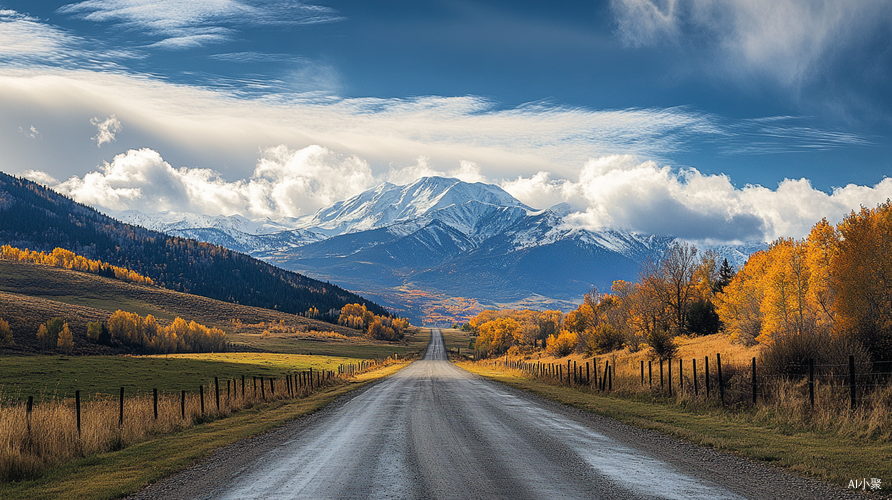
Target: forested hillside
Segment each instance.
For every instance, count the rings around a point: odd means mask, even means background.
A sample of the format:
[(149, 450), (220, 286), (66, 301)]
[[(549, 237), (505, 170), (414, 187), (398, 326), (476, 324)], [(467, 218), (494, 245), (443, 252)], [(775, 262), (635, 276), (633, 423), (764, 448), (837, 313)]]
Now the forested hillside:
[(375, 314), (388, 315), (387, 311), (378, 305), (332, 284), (320, 282), (295, 273), (280, 269), (245, 255), (214, 245), (166, 235), (117, 221), (28, 180), (16, 178), (0, 172), (0, 244), (49, 252), (58, 246), (81, 255), (130, 269), (153, 280), (155, 284), (170, 289), (240, 304), (279, 310), (291, 313), (305, 313), (312, 308), (320, 311), (323, 318), (336, 322), (338, 315), (329, 316), (327, 312), (349, 303), (363, 304)]

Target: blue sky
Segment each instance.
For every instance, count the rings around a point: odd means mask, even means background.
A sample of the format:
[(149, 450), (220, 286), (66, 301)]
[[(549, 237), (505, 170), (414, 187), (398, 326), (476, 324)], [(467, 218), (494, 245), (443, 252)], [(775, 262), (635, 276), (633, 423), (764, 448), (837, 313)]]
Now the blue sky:
[[(44, 2), (0, 1), (0, 170), (27, 175), (85, 202), (112, 209), (173, 210), (265, 216), (299, 216), (384, 181), (407, 182), (420, 175), (439, 174), (498, 183), (533, 207), (567, 201), (577, 209), (579, 225), (669, 232), (694, 239), (739, 241), (800, 235), (821, 216), (838, 220), (845, 211), (891, 197), (892, 149), (892, 4), (886, 1), (746, 0), (616, 0), (611, 2), (383, 1), (278, 2), (249, 0), (104, 0)], [(711, 223), (687, 215), (709, 212)], [(666, 224), (666, 214), (677, 214), (678, 222)]]

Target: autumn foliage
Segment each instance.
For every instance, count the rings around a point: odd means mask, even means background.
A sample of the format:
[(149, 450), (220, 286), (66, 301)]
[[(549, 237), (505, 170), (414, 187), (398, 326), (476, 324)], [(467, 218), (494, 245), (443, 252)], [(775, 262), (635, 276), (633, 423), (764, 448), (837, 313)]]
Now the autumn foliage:
[[(217, 328), (209, 328), (194, 321), (187, 322), (178, 316), (169, 326), (160, 326), (152, 315), (143, 316), (118, 310), (108, 319), (106, 326), (110, 342), (117, 341), (125, 345), (150, 353), (205, 352), (217, 352), (224, 351), (226, 346), (225, 333)], [(101, 326), (88, 326), (88, 331), (99, 340), (102, 330)]]
[(364, 304), (348, 304), (341, 308), (341, 312), (337, 323), (351, 328), (362, 331), (369, 337), (376, 340), (383, 340), (394, 341), (403, 339), (405, 332), (410, 326), (408, 320), (401, 318), (397, 318), (377, 315), (368, 310)]
[(816, 334), (831, 339), (845, 338), (858, 341), (875, 359), (892, 359), (892, 258), (892, 204), (887, 202), (874, 209), (863, 208), (858, 212), (852, 212), (835, 227), (824, 219), (816, 224), (805, 239), (796, 240), (785, 238), (777, 240), (767, 250), (753, 254), (722, 295), (718, 311), (731, 337), (741, 342), (773, 345), (777, 340)]
[(63, 248), (56, 248), (50, 253), (35, 251), (24, 250), (4, 244), (0, 249), (0, 259), (21, 262), (27, 262), (85, 272), (135, 283), (149, 285), (155, 284), (150, 278), (140, 275), (134, 271), (97, 260), (88, 259)]

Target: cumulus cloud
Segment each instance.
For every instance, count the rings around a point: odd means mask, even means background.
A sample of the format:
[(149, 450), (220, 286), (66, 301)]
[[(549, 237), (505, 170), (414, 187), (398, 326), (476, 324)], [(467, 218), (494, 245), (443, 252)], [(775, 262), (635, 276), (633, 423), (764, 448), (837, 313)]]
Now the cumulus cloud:
[(689, 47), (698, 43), (711, 49), (715, 47), (720, 58), (732, 72), (752, 72), (768, 74), (784, 85), (798, 84), (813, 73), (824, 69), (828, 55), (861, 43), (866, 37), (879, 32), (892, 24), (892, 4), (884, 0), (843, 1), (826, 0), (613, 0), (612, 4), (621, 37), (633, 46), (654, 45), (672, 42)]
[(342, 156), (317, 145), (298, 150), (280, 146), (265, 150), (250, 178), (228, 182), (212, 169), (180, 167), (175, 169), (156, 151), (149, 149), (132, 150), (116, 156), (111, 163), (105, 163), (100, 169), (80, 177), (74, 176), (60, 184), (45, 173), (32, 171), (25, 173), (26, 177), (44, 183), (82, 203), (118, 210), (135, 209), (146, 212), (179, 211), (218, 215), (240, 214), (257, 217), (297, 217), (352, 196), (366, 189), (375, 182), (367, 163), (355, 156)]
[(113, 114), (105, 120), (101, 120), (97, 117), (92, 118), (90, 121), (91, 124), (97, 127), (97, 135), (91, 138), (92, 140), (96, 141), (97, 147), (101, 147), (102, 144), (111, 142), (115, 140), (115, 135), (122, 130), (122, 124)]
[(547, 172), (502, 182), (502, 188), (529, 206), (547, 207), (559, 203), (568, 203), (572, 209), (567, 224), (588, 229), (620, 228), (648, 234), (666, 234), (694, 241), (719, 242), (739, 242), (770, 241), (783, 236), (801, 237), (806, 235), (813, 224), (824, 217), (836, 222), (848, 212), (861, 206), (874, 206), (892, 196), (892, 179), (884, 179), (873, 187), (852, 185), (835, 189), (829, 194), (814, 188), (807, 179), (784, 180), (774, 189), (750, 185), (737, 189), (726, 175), (705, 175), (695, 169), (675, 169), (649, 161), (642, 162), (630, 155), (614, 155), (589, 160), (574, 180), (552, 179)]

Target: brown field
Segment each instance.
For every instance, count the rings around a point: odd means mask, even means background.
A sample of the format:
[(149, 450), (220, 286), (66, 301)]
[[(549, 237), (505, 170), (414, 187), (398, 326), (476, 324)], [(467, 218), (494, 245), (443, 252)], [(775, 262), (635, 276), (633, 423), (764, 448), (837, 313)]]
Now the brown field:
[(26, 263), (0, 261), (0, 317), (8, 321), (13, 331), (17, 346), (12, 352), (28, 350), (36, 343), (33, 336), (40, 324), (53, 317), (61, 317), (68, 321), (75, 336), (76, 352), (103, 353), (108, 350), (85, 342), (86, 322), (106, 319), (118, 309), (143, 315), (152, 314), (164, 325), (178, 316), (211, 327), (221, 328), (229, 334), (259, 334), (268, 329), (309, 337), (324, 336), (358, 337), (360, 333), (352, 329), (277, 311), (234, 304), (156, 287), (137, 285), (76, 271)]

